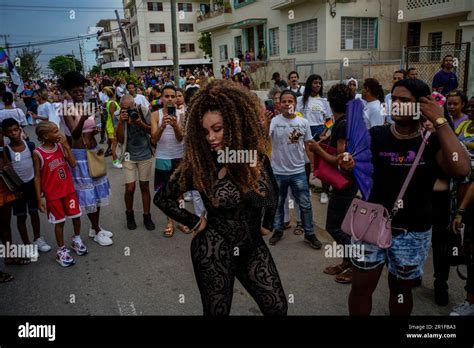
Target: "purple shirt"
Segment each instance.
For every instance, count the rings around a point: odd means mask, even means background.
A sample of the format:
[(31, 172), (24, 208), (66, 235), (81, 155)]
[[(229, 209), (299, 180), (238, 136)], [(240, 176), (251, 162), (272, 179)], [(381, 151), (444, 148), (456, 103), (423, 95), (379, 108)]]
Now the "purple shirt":
[(444, 70), (440, 70), (440, 71), (436, 73), (433, 80), (432, 87), (433, 89), (436, 88), (442, 87), (442, 91), (440, 93), (445, 96), (451, 91), (457, 88), (458, 86), (458, 80), (456, 74), (453, 72), (445, 72)]

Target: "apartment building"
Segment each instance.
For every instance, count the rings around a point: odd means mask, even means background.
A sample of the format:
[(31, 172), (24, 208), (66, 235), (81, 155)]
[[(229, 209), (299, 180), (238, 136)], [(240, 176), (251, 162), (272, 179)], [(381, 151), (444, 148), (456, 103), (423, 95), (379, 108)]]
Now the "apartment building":
[[(117, 19), (101, 19), (96, 25), (96, 27), (101, 29), (97, 33), (98, 46), (94, 50), (96, 53), (96, 60), (100, 67), (101, 66), (111, 62), (124, 61), (126, 55), (122, 41)], [(122, 20), (122, 25), (127, 25), (128, 21), (126, 20)]]
[(237, 57), (239, 50), (245, 55), (246, 51), (253, 51), (255, 59), (265, 61), (268, 66), (282, 60), (293, 60), (304, 71), (304, 62), (314, 62), (345, 59), (352, 60), (377, 58), (386, 59), (400, 58), (401, 50), (401, 25), (397, 22), (398, 0), (340, 0), (336, 1), (316, 0), (210, 0), (210, 11), (198, 19), (197, 28), (199, 32), (212, 32), (212, 38), (214, 71), (219, 71), (220, 66), (226, 63), (228, 58)]
[(474, 42), (474, 1), (470, 0), (399, 0), (398, 22), (402, 24), (402, 44), (407, 47), (406, 58), (408, 66), (417, 67), (420, 77), (429, 83), (434, 72), (440, 69), (439, 63), (446, 54), (453, 54), (457, 59), (456, 72), (460, 80), (460, 87), (465, 88), (469, 96), (474, 95), (474, 77), (472, 73), (474, 58), (471, 46)]
[[(125, 26), (127, 39), (131, 52), (133, 63), (136, 68), (143, 68), (161, 66), (173, 66), (173, 54), (171, 20), (171, 6), (170, 1), (123, 0), (125, 19), (130, 23)], [(200, 34), (197, 30), (196, 26), (199, 13), (209, 11), (209, 0), (188, 0), (184, 2), (177, 1), (177, 25), (179, 60), (180, 65), (190, 65), (209, 64), (210, 60), (199, 47), (198, 40)], [(128, 61), (116, 61), (104, 65), (103, 68), (121, 68), (128, 67)]]

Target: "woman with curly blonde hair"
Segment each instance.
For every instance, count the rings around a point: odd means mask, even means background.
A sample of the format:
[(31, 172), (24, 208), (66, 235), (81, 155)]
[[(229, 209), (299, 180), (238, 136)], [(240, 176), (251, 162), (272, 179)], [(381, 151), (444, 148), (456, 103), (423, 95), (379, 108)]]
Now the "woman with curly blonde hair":
[[(191, 257), (203, 305), (204, 315), (220, 316), (230, 314), (235, 277), (239, 280), (257, 303), (264, 315), (286, 315), (287, 303), (278, 272), (268, 248), (261, 235), (261, 229), (272, 229), (278, 198), (278, 188), (268, 159), (265, 155), (266, 137), (259, 118), (260, 107), (248, 91), (230, 81), (215, 81), (198, 92), (193, 99), (187, 121), (185, 154), (181, 163), (164, 189), (155, 194), (154, 202), (166, 215), (192, 229)], [(180, 207), (178, 199), (182, 193), (196, 189), (202, 196), (208, 215), (199, 217)]]

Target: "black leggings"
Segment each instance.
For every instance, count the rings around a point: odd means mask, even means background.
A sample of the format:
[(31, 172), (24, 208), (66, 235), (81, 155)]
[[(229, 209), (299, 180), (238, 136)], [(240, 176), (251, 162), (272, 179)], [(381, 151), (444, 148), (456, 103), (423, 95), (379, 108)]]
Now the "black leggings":
[(204, 316), (226, 316), (230, 313), (234, 287), (234, 281), (236, 277), (257, 303), (263, 315), (286, 315), (288, 306), (277, 269), (267, 246), (263, 242), (260, 246), (245, 248), (237, 248), (219, 234), (211, 225), (196, 236), (191, 243), (191, 255), (195, 274), (203, 305)]
[(449, 191), (434, 191), (432, 197), (433, 220), (432, 235), (433, 262), (434, 268), (435, 287), (440, 287), (446, 289), (450, 270), (450, 261), (452, 241), (453, 237), (450, 225), (450, 195)]

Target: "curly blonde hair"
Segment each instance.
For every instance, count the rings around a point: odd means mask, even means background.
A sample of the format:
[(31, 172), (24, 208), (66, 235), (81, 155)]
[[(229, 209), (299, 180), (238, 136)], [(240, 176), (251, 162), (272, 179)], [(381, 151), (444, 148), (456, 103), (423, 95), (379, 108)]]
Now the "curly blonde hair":
[(213, 194), (213, 188), (218, 178), (218, 168), (216, 159), (206, 138), (206, 134), (203, 125), (203, 116), (208, 112), (219, 112), (223, 119), (223, 147), (232, 150), (238, 150), (257, 151), (257, 165), (252, 167), (249, 163), (223, 163), (231, 180), (235, 183), (242, 193), (252, 190), (259, 194), (258, 180), (262, 169), (262, 156), (265, 152), (267, 139), (259, 118), (261, 112), (258, 98), (253, 97), (247, 89), (230, 81), (220, 80), (212, 82), (194, 96), (193, 101), (189, 107), (186, 127), (185, 152), (183, 160), (173, 175), (177, 179), (181, 189), (185, 189), (187, 183), (191, 180), (195, 189), (203, 193), (211, 202), (214, 206), (218, 206), (218, 201)]

